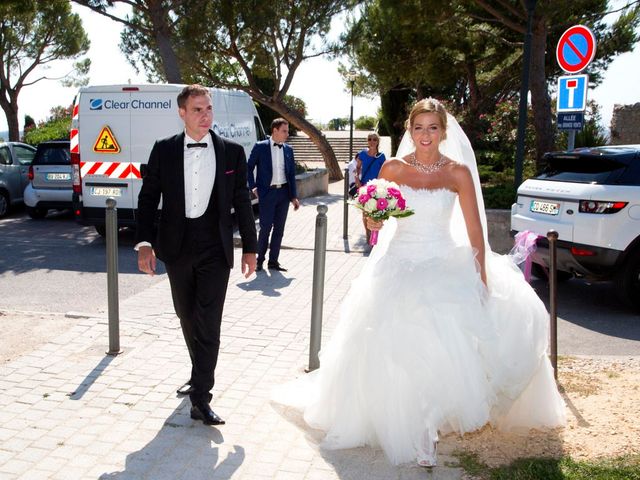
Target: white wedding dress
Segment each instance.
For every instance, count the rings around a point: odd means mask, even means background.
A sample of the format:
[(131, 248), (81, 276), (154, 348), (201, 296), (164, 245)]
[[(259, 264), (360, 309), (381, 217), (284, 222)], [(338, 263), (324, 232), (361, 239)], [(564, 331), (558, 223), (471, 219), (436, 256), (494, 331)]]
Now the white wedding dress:
[(487, 252), (486, 262), (488, 289), (482, 284), (471, 246), (458, 244), (449, 230), (457, 194), (446, 189), (430, 190), (400, 186), (409, 207), (415, 210), (414, 216), (387, 221), (365, 266), (345, 297), (338, 326), (320, 355), (320, 369), (277, 390), (273, 400), (300, 408), (308, 425), (326, 431), (323, 447), (332, 449), (379, 445), (394, 464), (413, 461), (438, 434), (472, 432), (489, 422), (502, 429), (559, 426), (565, 422), (565, 407), (556, 387), (547, 353), (549, 317), (544, 306), (509, 257)]

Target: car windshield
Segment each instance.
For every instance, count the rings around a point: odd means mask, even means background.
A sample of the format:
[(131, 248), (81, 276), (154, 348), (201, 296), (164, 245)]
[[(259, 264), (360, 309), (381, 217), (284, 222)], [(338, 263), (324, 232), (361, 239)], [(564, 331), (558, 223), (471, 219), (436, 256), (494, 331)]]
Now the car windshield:
[(537, 178), (547, 180), (568, 182), (598, 184), (608, 184), (612, 183), (626, 170), (626, 165), (611, 159), (599, 157), (600, 158), (575, 156), (565, 157), (549, 157), (547, 166)]
[(34, 160), (34, 164), (49, 165), (65, 165), (70, 164), (70, 152), (68, 147), (60, 146), (48, 146), (43, 148), (39, 148), (36, 156)]

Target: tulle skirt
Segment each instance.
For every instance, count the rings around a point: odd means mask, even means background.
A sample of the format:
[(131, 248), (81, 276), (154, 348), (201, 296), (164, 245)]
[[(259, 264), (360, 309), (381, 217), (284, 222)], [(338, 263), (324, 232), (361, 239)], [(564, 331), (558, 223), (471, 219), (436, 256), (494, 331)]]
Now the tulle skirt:
[(545, 307), (509, 258), (490, 253), (486, 260), (489, 289), (481, 282), (472, 250), (468, 247), (454, 247), (444, 254), (418, 259), (399, 250), (374, 254), (353, 284), (342, 305), (341, 318), (331, 339), (321, 351), (320, 369), (276, 390), (273, 400), (302, 409), (307, 424), (327, 432), (322, 447), (332, 449), (356, 447), (366, 445), (382, 447), (392, 464), (414, 461), (427, 432), (471, 432), (490, 422), (503, 429), (558, 426), (565, 422), (564, 404), (557, 390), (547, 355), (548, 335), (548, 316)]

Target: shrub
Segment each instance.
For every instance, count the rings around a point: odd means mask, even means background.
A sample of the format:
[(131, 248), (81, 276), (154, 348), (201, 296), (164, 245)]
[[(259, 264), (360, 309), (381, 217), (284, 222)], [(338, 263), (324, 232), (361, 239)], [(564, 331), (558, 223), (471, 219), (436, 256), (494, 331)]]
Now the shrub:
[(67, 108), (59, 106), (53, 107), (50, 111), (50, 117), (45, 121), (40, 123), (36, 126), (29, 128), (25, 133), (23, 138), (24, 142), (35, 146), (44, 141), (55, 140), (69, 140), (71, 124), (71, 107)]
[(376, 122), (375, 118), (371, 116), (362, 116), (355, 120), (354, 124), (356, 129), (361, 130), (373, 130), (375, 126)]

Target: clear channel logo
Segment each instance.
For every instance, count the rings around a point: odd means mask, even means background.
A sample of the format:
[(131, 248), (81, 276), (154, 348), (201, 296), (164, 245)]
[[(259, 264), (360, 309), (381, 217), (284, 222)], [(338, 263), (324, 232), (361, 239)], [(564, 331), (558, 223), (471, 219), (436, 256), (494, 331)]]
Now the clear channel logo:
[(124, 110), (128, 109), (139, 110), (152, 110), (156, 109), (167, 110), (172, 110), (172, 100), (145, 100), (136, 98), (129, 100), (120, 100), (107, 98), (107, 99), (98, 98), (89, 100), (89, 106), (90, 110)]

